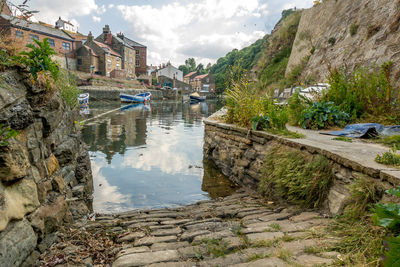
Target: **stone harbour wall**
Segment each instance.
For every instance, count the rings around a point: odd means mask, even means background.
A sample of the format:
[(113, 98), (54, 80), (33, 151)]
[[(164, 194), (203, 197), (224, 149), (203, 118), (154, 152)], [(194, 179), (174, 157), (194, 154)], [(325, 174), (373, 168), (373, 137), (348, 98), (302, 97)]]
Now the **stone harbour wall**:
[(61, 226), (86, 217), (92, 210), (92, 200), (93, 184), (89, 157), (86, 145), (82, 142), (78, 125), (75, 121), (78, 116), (78, 111), (70, 109), (59, 96), (57, 92), (40, 88), (32, 84), (27, 73), (22, 70), (11, 70), (0, 73), (0, 124), (7, 125), (19, 132), (18, 136), (7, 140), (9, 145), (0, 147), (0, 266), (31, 266), (40, 254), (48, 248), (57, 237), (55, 233)]
[(382, 190), (387, 189), (400, 184), (399, 174), (399, 170), (383, 170), (369, 166), (364, 166), (348, 158), (343, 157), (324, 148), (324, 145), (316, 143), (310, 145), (300, 139), (289, 139), (277, 136), (261, 131), (253, 131), (217, 121), (211, 118), (205, 120), (204, 153), (205, 158), (213, 161), (220, 170), (231, 180), (239, 185), (257, 190), (261, 179), (262, 171), (266, 156), (275, 148), (282, 150), (293, 151), (300, 153), (306, 158), (315, 155), (321, 155), (327, 158), (330, 167), (332, 171), (333, 181), (326, 199), (321, 209), (332, 215), (337, 215), (342, 213), (346, 205), (350, 204), (350, 194), (349, 185), (361, 176), (379, 185)]

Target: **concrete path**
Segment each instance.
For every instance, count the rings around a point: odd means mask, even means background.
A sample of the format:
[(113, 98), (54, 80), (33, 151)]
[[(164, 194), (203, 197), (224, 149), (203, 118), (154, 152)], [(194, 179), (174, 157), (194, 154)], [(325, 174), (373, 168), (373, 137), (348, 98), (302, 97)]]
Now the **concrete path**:
[[(205, 201), (179, 208), (141, 211), (134, 211), (113, 215), (99, 215), (96, 220), (84, 226), (85, 231), (89, 231), (95, 236), (103, 230), (114, 233), (115, 239), (96, 246), (104, 246), (102, 254), (112, 251), (114, 256), (110, 261), (113, 267), (136, 266), (168, 267), (217, 266), (233, 266), (237, 267), (262, 266), (298, 266), (331, 265), (336, 259), (338, 252), (326, 252), (335, 239), (322, 238), (318, 233), (331, 221), (315, 212), (301, 212), (288, 209), (274, 209), (270, 206), (266, 205), (265, 200), (254, 195), (250, 195), (246, 192), (239, 192), (224, 199)], [(96, 253), (90, 254), (86, 253), (87, 258), (77, 257), (82, 263), (67, 261), (72, 256), (86, 250), (86, 245), (75, 231), (71, 231), (71, 237), (62, 239), (70, 241), (60, 242), (43, 254), (41, 258), (48, 260), (57, 255), (65, 260), (59, 266), (106, 266), (97, 264)], [(66, 260), (70, 265), (65, 264)]]

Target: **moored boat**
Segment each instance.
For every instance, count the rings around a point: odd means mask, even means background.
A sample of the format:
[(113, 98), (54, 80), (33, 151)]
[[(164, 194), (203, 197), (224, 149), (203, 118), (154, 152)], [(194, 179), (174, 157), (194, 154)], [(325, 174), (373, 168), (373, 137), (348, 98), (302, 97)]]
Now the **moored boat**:
[(206, 96), (201, 96), (196, 92), (191, 94), (190, 95), (190, 100), (193, 101), (197, 101), (201, 102), (206, 100)]
[(132, 95), (120, 93), (120, 98), (121, 102), (131, 103), (132, 102), (143, 103), (147, 102), (151, 100), (151, 93), (149, 92), (144, 92), (146, 93), (135, 94), (137, 95)]

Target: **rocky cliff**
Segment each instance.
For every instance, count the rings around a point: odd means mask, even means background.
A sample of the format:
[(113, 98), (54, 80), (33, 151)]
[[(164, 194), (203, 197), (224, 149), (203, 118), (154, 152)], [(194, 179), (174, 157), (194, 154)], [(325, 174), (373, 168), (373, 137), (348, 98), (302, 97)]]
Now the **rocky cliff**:
[(78, 111), (68, 107), (60, 97), (57, 91), (44, 89), (32, 84), (27, 73), (22, 70), (15, 69), (0, 73), (0, 124), (3, 130), (6, 125), (19, 132), (17, 137), (8, 139), (8, 146), (0, 146), (0, 266), (30, 266), (38, 256), (40, 252), (45, 250), (57, 237), (55, 233), (60, 226), (85, 217), (91, 210), (91, 197), (93, 189), (90, 161), (86, 146), (82, 143), (79, 129), (75, 122), (78, 117)]
[(320, 4), (304, 11), (302, 15), (289, 61), (286, 71), (287, 76), (294, 67), (300, 64), (303, 58), (310, 57), (302, 72), (302, 78), (311, 77), (316, 81), (322, 81), (327, 78), (329, 66), (336, 67), (347, 66), (351, 71), (357, 66), (372, 67), (390, 60), (394, 63), (392, 72), (396, 81), (400, 76), (400, 1), (396, 0), (326, 0)]

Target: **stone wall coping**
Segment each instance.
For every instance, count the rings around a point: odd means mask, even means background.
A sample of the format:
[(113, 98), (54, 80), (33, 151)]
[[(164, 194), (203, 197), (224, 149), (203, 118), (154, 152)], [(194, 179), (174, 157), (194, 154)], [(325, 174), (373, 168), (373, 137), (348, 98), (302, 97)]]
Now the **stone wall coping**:
[[(275, 135), (264, 131), (256, 131), (248, 129), (231, 124), (229, 124), (215, 120), (218, 114), (213, 114), (208, 118), (203, 120), (204, 124), (227, 130), (234, 134), (237, 134), (254, 142), (260, 142), (260, 139), (272, 140), (285, 145), (314, 154), (321, 154), (329, 159), (353, 170), (390, 183), (396, 185), (400, 185), (400, 169), (376, 163), (375, 158), (377, 154), (388, 151), (390, 149), (379, 144), (363, 142), (362, 140), (353, 139), (353, 143), (333, 140), (333, 136), (319, 134), (325, 131), (319, 131), (307, 130), (296, 127), (288, 126), (289, 130), (300, 133), (306, 136), (297, 140)], [(221, 114), (220, 110), (218, 113)]]

